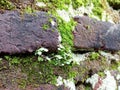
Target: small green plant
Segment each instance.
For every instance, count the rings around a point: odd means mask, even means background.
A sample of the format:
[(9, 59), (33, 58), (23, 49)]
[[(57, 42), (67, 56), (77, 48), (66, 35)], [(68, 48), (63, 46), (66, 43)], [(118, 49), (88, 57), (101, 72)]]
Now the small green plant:
[(95, 52), (92, 52), (90, 55), (90, 60), (96, 60), (100, 57), (99, 53)]
[(23, 89), (25, 89), (27, 85), (27, 81), (24, 79), (19, 79), (21, 80), (17, 80), (18, 84), (19, 87)]
[(48, 52), (48, 49), (44, 48), (41, 48), (36, 51), (35, 55), (38, 55), (38, 61), (49, 61), (49, 63), (53, 64), (51, 65), (60, 66), (64, 66), (66, 64), (70, 64), (71, 63), (70, 58), (71, 60), (71, 52), (72, 51), (68, 50), (62, 46), (61, 45), (59, 49), (58, 47), (58, 52), (56, 53), (49, 54), (46, 56), (43, 54), (41, 53)]
[(26, 8), (22, 10), (26, 13), (32, 14), (30, 13), (33, 13), (35, 11), (32, 7), (28, 5), (29, 6), (25, 7)]
[(105, 73), (101, 71), (97, 73), (99, 74), (98, 75), (102, 77), (105, 77)]
[(14, 7), (10, 1), (8, 0), (0, 0), (0, 9), (5, 9), (10, 10), (14, 8)]
[(65, 8), (63, 9), (67, 9), (67, 5), (69, 5), (71, 0), (37, 0), (37, 2), (43, 2), (47, 5), (46, 8), (47, 6), (49, 10), (52, 9), (57, 9), (57, 8), (61, 9)]
[(47, 52), (48, 52), (48, 49), (47, 49), (43, 47), (42, 47), (36, 51), (35, 54), (36, 55), (38, 55), (38, 61), (42, 61), (47, 60), (49, 59), (47, 58), (43, 55), (42, 54), (42, 53)]
[(9, 65), (16, 65), (20, 64), (20, 58), (15, 56), (14, 57), (10, 56), (5, 56), (4, 55), (5, 59), (9, 61)]
[(111, 61), (111, 64), (110, 69), (114, 70), (118, 70), (118, 68), (120, 65), (120, 61), (116, 61), (115, 60)]
[(74, 71), (72, 71), (68, 73), (68, 78), (72, 78), (76, 77), (76, 76), (78, 72)]
[(92, 90), (91, 85), (90, 86), (89, 84), (85, 86), (85, 90)]
[(49, 25), (45, 24), (44, 24), (42, 28), (45, 30), (47, 30), (49, 27)]

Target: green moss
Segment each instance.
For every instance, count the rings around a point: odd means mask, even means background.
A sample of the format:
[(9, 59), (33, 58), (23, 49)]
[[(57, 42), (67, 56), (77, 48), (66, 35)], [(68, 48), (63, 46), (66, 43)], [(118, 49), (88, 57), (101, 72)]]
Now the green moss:
[(58, 29), (61, 34), (62, 38), (62, 44), (67, 47), (72, 46), (73, 46), (73, 36), (72, 32), (76, 23), (72, 20), (70, 22), (66, 22), (61, 19), (59, 19), (58, 22)]
[(11, 2), (8, 1), (10, 0), (0, 0), (0, 9), (5, 9), (10, 10), (14, 8), (14, 7)]
[(45, 30), (47, 30), (49, 27), (49, 25), (45, 24), (44, 24), (42, 28)]
[(31, 13), (35, 12), (35, 9), (34, 9), (29, 5), (27, 6), (23, 9), (23, 12), (31, 14)]
[(75, 9), (81, 6), (85, 6), (89, 4), (89, 0), (71, 0), (74, 10)]
[[(50, 62), (48, 61), (40, 61), (40, 62), (38, 61), (36, 56), (32, 55), (28, 56), (30, 55), (25, 56), (21, 55), (17, 56), (7, 56), (3, 57), (9, 62), (9, 67), (16, 68), (20, 68), (22, 73), (23, 73), (27, 75), (27, 78), (25, 78), (17, 79), (17, 82), (15, 83), (19, 83), (18, 84), (21, 88), (25, 88), (26, 86), (27, 85), (32, 84), (33, 86), (36, 85), (42, 84), (46, 84), (50, 83), (51, 84), (55, 84), (56, 82), (56, 80), (57, 76), (59, 75), (60, 75), (65, 78), (68, 79), (68, 78), (72, 78), (76, 76), (76, 72), (74, 71), (72, 71), (72, 69), (73, 65), (71, 64), (63, 66), (55, 66), (57, 65), (52, 63), (55, 61)], [(56, 77), (56, 74), (54, 73), (56, 73), (56, 70), (58, 74), (57, 75)]]
[(117, 70), (120, 65), (120, 61), (113, 61), (115, 60), (111, 61), (111, 65), (110, 65), (109, 69), (113, 70)]
[(85, 90), (92, 90), (91, 86), (92, 85), (88, 84), (85, 86)]
[(98, 0), (92, 0), (93, 5), (94, 3), (93, 13), (97, 16), (99, 16), (100, 20), (102, 18), (102, 14), (103, 10), (102, 1), (101, 0), (97, 1)]
[(109, 2), (107, 3), (114, 4), (120, 4), (120, 0), (106, 0)]
[(103, 72), (101, 71), (97, 73), (99, 74), (98, 75), (101, 77), (105, 77), (105, 74), (103, 70)]
[(59, 8), (60, 9), (67, 9), (67, 6), (65, 6), (70, 4), (70, 0), (38, 0), (36, 1), (43, 2), (47, 5), (47, 6), (49, 10), (52, 9), (52, 10), (55, 9)]
[(89, 57), (90, 57), (90, 60), (98, 60), (100, 56), (98, 52), (92, 52)]
[(25, 79), (17, 79), (18, 87), (22, 89), (25, 89), (27, 85), (27, 80)]

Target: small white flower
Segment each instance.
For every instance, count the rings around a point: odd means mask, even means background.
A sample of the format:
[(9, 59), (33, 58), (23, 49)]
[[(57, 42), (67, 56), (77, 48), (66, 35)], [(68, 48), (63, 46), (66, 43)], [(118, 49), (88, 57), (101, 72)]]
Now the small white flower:
[(64, 46), (60, 44), (57, 46), (59, 47), (58, 50), (64, 49)]
[(39, 51), (37, 53), (39, 56), (43, 54), (41, 53), (43, 52)]
[(43, 47), (41, 47), (38, 51), (48, 52), (48, 49)]

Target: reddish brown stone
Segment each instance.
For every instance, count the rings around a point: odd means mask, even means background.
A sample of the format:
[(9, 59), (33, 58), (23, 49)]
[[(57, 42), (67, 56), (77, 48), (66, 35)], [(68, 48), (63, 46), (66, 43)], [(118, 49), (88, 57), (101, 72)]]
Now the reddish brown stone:
[(58, 37), (59, 35), (57, 29), (56, 31), (56, 26), (51, 24), (50, 22), (52, 18), (55, 22), (55, 19), (51, 16), (44, 12), (39, 12), (32, 14), (24, 14), (20, 15), (20, 13), (16, 11), (5, 11), (4, 14), (0, 14), (0, 53), (5, 53), (12, 54), (21, 53), (32, 52), (41, 47), (43, 47), (48, 48), (50, 52), (52, 52), (57, 51), (57, 50), (59, 43)]
[(91, 50), (95, 49), (99, 50), (97, 49), (103, 50), (116, 51), (120, 50), (120, 24), (115, 24), (117, 25), (108, 22), (98, 21), (95, 19), (90, 18), (86, 16), (82, 16), (84, 17), (75, 17), (74, 20), (78, 22), (77, 27), (76, 25), (74, 32), (73, 30), (74, 38), (74, 45), (76, 49), (82, 49)]

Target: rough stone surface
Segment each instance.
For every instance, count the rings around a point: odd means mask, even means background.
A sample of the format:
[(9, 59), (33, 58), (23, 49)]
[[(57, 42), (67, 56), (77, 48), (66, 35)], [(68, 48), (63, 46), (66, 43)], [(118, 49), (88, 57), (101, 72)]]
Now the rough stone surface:
[(47, 85), (42, 85), (38, 88), (34, 89), (35, 90), (71, 90), (65, 87), (66, 86), (61, 86), (57, 87), (53, 85), (45, 84)]
[(58, 31), (56, 29), (56, 24), (53, 25), (51, 22), (51, 20), (55, 21), (55, 18), (54, 18), (46, 13), (44, 12), (38, 12), (31, 14), (20, 14), (19, 12), (15, 11), (5, 11), (4, 14), (0, 14), (0, 54), (3, 53), (13, 54), (20, 53), (32, 52), (41, 47), (47, 48), (50, 52), (52, 52), (56, 51), (59, 44), (58, 35), (59, 37)]
[(36, 87), (30, 86), (28, 86), (24, 89), (16, 87), (15, 86), (14, 89), (13, 88), (13, 87), (1, 88), (0, 89), (1, 90), (69, 90), (71, 90), (64, 86), (57, 86), (59, 87), (49, 84), (41, 84), (40, 86), (35, 88)]
[(75, 17), (74, 20), (78, 22), (77, 27), (76, 25), (74, 32), (73, 30), (74, 38), (74, 44), (75, 48), (80, 49), (84, 49), (88, 50), (95, 49), (99, 50), (97, 49), (103, 50), (116, 51), (120, 50), (120, 24), (113, 24), (108, 22), (98, 21), (95, 19), (90, 18), (86, 16), (82, 16), (84, 17)]

